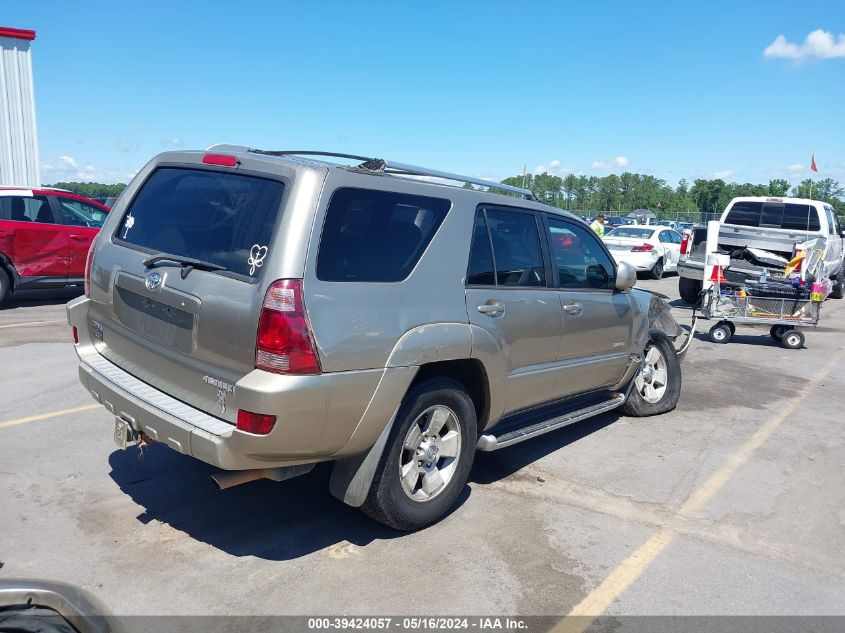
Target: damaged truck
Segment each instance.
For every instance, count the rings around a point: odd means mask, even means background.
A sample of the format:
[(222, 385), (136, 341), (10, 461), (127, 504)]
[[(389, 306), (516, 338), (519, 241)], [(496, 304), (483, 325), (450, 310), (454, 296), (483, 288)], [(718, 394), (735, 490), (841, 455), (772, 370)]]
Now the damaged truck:
[[(719, 252), (730, 255), (730, 266), (725, 269), (727, 280), (736, 282), (781, 275), (788, 263), (796, 258), (809, 242), (819, 251), (832, 284), (829, 297), (841, 299), (845, 290), (845, 268), (843, 264), (843, 228), (831, 204), (810, 199), (767, 197), (736, 197), (730, 201), (720, 219), (718, 242)], [(680, 297), (688, 303), (695, 304), (700, 300), (704, 276), (707, 227), (701, 224), (685, 232), (678, 267)]]

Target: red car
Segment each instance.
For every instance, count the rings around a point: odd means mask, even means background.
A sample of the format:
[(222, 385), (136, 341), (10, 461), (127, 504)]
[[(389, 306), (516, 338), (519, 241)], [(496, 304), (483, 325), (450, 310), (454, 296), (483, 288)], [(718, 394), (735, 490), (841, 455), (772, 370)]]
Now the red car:
[(109, 212), (107, 207), (92, 200), (66, 191), (46, 188), (32, 189), (13, 187), (0, 187), (0, 303), (17, 289), (54, 288), (83, 284), (85, 263), (88, 250)]

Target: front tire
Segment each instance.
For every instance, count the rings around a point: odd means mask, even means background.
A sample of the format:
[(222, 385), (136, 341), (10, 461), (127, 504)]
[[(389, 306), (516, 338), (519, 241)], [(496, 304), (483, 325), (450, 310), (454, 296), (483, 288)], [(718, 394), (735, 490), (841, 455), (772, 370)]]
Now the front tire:
[(635, 378), (627, 400), (621, 409), (624, 414), (636, 417), (642, 417), (660, 414), (673, 410), (677, 405), (680, 394), (682, 379), (681, 365), (671, 341), (663, 334), (653, 333), (644, 351), (643, 361), (640, 370)]
[(782, 346), (788, 349), (799, 349), (804, 346), (805, 339), (804, 334), (798, 330), (792, 329), (784, 332), (780, 341)]
[(733, 335), (733, 331), (732, 331), (729, 323), (721, 322), (712, 327), (709, 332), (709, 336), (712, 342), (719, 344), (726, 344)]
[(681, 298), (687, 303), (694, 306), (698, 305), (700, 301), (703, 284), (700, 280), (696, 280), (683, 277), (679, 277), (679, 293)]
[(421, 529), (438, 521), (450, 510), (466, 483), (473, 461), (477, 436), (477, 421), (473, 402), (461, 384), (449, 378), (434, 378), (425, 381), (411, 389), (404, 398), (367, 497), (361, 509), (372, 518), (392, 528), (408, 531)]
[(650, 273), (651, 278), (657, 280), (662, 279), (664, 271), (663, 259), (659, 258), (651, 270)]

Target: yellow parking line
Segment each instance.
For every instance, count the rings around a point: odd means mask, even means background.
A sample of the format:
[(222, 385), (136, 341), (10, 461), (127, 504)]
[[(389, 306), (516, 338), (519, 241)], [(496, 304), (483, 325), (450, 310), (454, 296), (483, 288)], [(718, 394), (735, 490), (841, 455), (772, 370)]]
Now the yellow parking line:
[(0, 325), (0, 329), (4, 329), (20, 327), (41, 325), (62, 323), (66, 323), (66, 320), (62, 319), (58, 320), (50, 320), (16, 323), (4, 325)]
[[(570, 613), (552, 630), (556, 633), (582, 633), (592, 624), (593, 618), (602, 614), (626, 590), (637, 580), (672, 541), (675, 535), (671, 520), (668, 525), (652, 535), (618, 566), (611, 573), (605, 580), (572, 609)], [(845, 352), (840, 352), (816, 372), (798, 395), (791, 399), (780, 412), (763, 425), (701, 486), (693, 492), (677, 513), (679, 518), (694, 514), (719, 492), (731, 478), (752, 456), (757, 449), (772, 436), (785, 419), (791, 416), (802, 402), (829, 373), (842, 358)]]
[(0, 428), (8, 427), (46, 419), (92, 410), (102, 406), (98, 404), (92, 404), (60, 410), (31, 416), (0, 422)]

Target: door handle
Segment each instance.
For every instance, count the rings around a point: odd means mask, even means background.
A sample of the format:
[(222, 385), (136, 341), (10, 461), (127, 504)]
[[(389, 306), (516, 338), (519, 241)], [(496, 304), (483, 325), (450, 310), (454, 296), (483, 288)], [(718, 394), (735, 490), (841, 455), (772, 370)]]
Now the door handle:
[(88, 239), (87, 237), (82, 235), (76, 234), (70, 234), (69, 237), (74, 240), (79, 241), (87, 241)]
[(504, 305), (500, 303), (490, 303), (488, 304), (484, 304), (477, 306), (478, 311), (483, 314), (493, 317), (498, 317), (503, 315), (505, 311)]
[(578, 303), (570, 303), (563, 306), (563, 310), (569, 314), (573, 316), (579, 316), (583, 313), (583, 308), (582, 304)]

